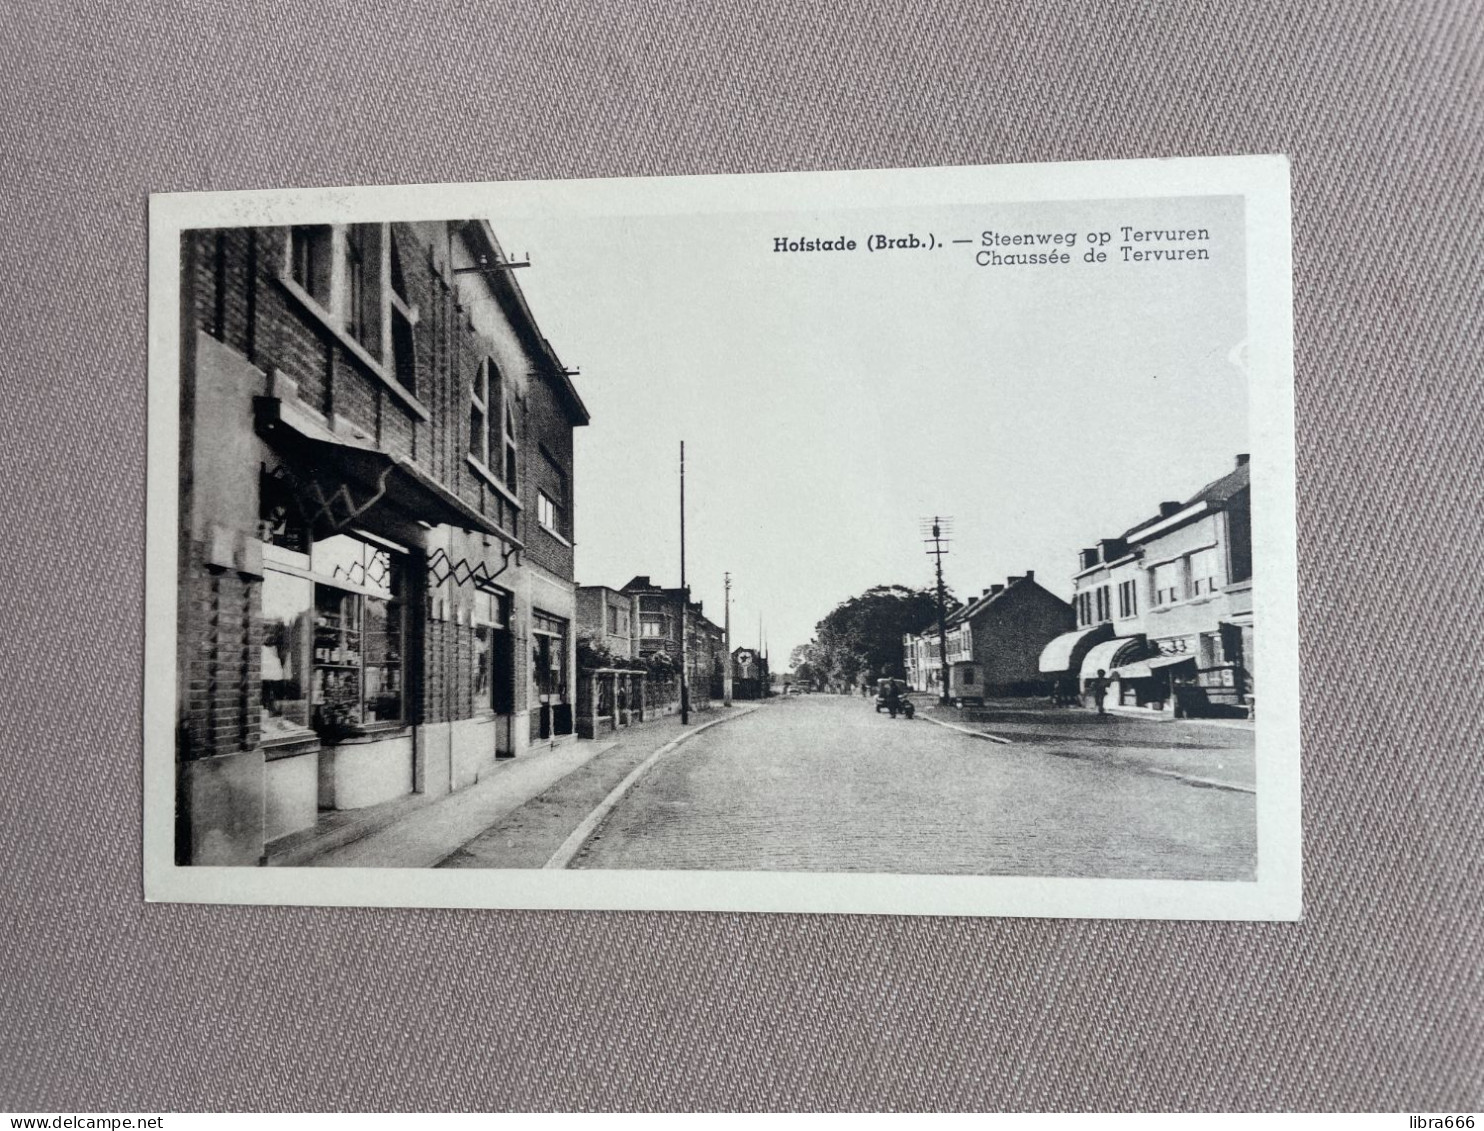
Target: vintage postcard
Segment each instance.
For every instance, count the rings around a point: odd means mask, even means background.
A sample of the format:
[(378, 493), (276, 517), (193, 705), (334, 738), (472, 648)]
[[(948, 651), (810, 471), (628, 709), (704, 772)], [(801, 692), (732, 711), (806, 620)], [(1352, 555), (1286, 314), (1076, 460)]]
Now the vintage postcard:
[(1300, 916), (1299, 720), (1288, 163), (1278, 156), (1051, 165), (176, 194), (151, 199), (149, 517), (145, 732), (144, 892), (150, 900), (356, 905), (1260, 919)]

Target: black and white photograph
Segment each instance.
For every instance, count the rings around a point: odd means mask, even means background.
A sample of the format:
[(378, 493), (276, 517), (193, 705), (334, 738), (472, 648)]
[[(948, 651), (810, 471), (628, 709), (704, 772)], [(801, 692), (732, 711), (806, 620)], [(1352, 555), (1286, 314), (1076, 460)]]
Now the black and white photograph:
[(1285, 919), (1299, 915), (1297, 688), (1287, 168), (1281, 157), (1157, 162), (155, 196), (152, 201), (149, 624), (146, 688), (146, 890), (151, 899), (235, 902)]

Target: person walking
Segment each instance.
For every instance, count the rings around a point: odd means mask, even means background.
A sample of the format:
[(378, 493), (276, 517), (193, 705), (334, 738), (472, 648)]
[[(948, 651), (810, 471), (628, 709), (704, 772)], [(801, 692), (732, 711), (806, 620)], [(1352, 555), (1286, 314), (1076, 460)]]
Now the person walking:
[(1107, 713), (1105, 709), (1104, 701), (1109, 682), (1104, 669), (1098, 669), (1096, 676), (1090, 683), (1090, 689), (1093, 695), (1097, 710), (1097, 714), (1101, 717), (1105, 717)]

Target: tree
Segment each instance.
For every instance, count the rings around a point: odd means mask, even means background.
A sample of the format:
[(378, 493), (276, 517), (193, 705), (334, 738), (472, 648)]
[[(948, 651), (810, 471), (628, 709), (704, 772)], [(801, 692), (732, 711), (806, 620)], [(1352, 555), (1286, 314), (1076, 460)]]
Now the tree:
[[(916, 590), (900, 585), (876, 586), (841, 603), (816, 625), (816, 640), (803, 647), (811, 650), (805, 660), (828, 681), (848, 685), (888, 676), (903, 676), (903, 636), (922, 632), (937, 620), (936, 595), (931, 589)], [(949, 611), (957, 607), (950, 597)]]

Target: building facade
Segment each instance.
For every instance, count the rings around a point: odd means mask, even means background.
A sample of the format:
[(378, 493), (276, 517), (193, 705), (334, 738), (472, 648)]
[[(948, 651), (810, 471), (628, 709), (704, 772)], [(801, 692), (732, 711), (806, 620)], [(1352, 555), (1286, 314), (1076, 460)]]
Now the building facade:
[[(981, 596), (949, 615), (947, 629), (947, 653), (950, 664), (972, 664), (979, 670), (972, 677), (981, 683), (980, 695), (1004, 696), (1043, 694), (1050, 688), (1039, 668), (1039, 659), (1048, 642), (1072, 628), (1074, 620), (1072, 606), (1036, 582), (1033, 570), (982, 590)], [(969, 687), (955, 693), (973, 695)]]
[(758, 648), (743, 646), (733, 650), (731, 654), (732, 674), (732, 691), (734, 699), (752, 700), (766, 698), (771, 694), (772, 677), (767, 655)]
[[(956, 699), (981, 699), (987, 696), (1045, 694), (1049, 685), (1038, 664), (1047, 644), (1073, 627), (1073, 607), (1036, 582), (1033, 570), (982, 590), (980, 596), (951, 611), (945, 621), (943, 635), (950, 674), (950, 695)], [(938, 627), (935, 623), (920, 633), (904, 637), (904, 666), (909, 686), (918, 691), (941, 694), (943, 675)]]
[(607, 586), (579, 586), (577, 592), (578, 624), (579, 636), (585, 637), (616, 658), (628, 659), (639, 656), (637, 634), (638, 629), (637, 600), (635, 596)]
[(461, 222), (200, 230), (183, 236), (177, 725), (178, 858), (182, 863), (257, 864), (328, 811), (365, 808), (412, 793), (444, 793), (471, 784), (502, 758), (571, 734), (574, 624), (572, 434), (589, 416), (564, 367), (540, 332), (488, 223)]
[(1073, 576), (1077, 627), (1048, 646), (1041, 658), (1042, 671), (1075, 683), (1083, 696), (1100, 671), (1109, 682), (1105, 701), (1110, 705), (1192, 713), (1251, 713), (1255, 700), (1252, 665), (1253, 632), (1250, 473), (1247, 455), (1239, 455), (1233, 470), (1184, 501), (1161, 502), (1157, 513), (1119, 536), (1079, 552), (1079, 571)]
[(638, 623), (638, 655), (646, 658), (662, 652), (678, 665), (682, 658), (682, 622), (685, 628), (686, 647), (684, 651), (686, 666), (687, 686), (692, 704), (722, 697), (727, 654), (724, 630), (705, 617), (702, 602), (688, 599), (686, 590), (658, 586), (645, 574), (630, 580), (620, 591), (635, 598)]

